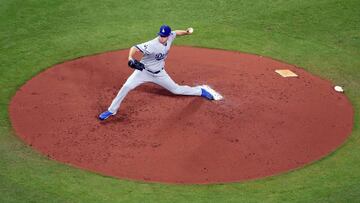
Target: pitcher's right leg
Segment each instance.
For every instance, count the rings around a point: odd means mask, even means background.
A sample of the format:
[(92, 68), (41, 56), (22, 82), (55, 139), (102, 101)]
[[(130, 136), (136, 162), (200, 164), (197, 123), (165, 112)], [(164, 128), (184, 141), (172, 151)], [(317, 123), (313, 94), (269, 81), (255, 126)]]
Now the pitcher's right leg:
[(158, 77), (155, 78), (153, 82), (165, 88), (174, 94), (183, 95), (189, 95), (200, 96), (205, 98), (209, 100), (214, 100), (214, 97), (209, 91), (210, 88), (206, 85), (200, 86), (191, 87), (186, 85), (179, 85), (175, 82), (174, 82), (164, 69), (163, 72), (162, 76)]
[(201, 96), (201, 88), (198, 86), (193, 87), (186, 85), (179, 85), (175, 82), (172, 79), (167, 73), (164, 69), (163, 71), (163, 75), (159, 77), (156, 77), (153, 82), (163, 87), (168, 90), (174, 94), (181, 95), (188, 95)]

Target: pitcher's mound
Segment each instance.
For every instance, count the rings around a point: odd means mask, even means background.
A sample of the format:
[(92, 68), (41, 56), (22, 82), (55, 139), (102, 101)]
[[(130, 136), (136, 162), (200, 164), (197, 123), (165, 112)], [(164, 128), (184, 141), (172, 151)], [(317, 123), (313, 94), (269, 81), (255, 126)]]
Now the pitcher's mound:
[[(82, 168), (115, 177), (147, 181), (177, 183), (213, 183), (241, 181), (269, 176), (297, 168), (326, 156), (344, 142), (347, 136), (351, 133), (353, 122), (353, 110), (346, 96), (333, 90), (331, 83), (311, 75), (301, 69), (269, 58), (235, 52), (187, 47), (173, 47), (165, 69), (178, 84), (195, 85), (208, 84), (223, 95), (224, 99), (220, 101), (209, 101), (200, 97), (176, 96), (153, 84), (145, 84), (130, 92), (124, 101), (117, 115), (104, 122), (97, 120), (98, 115), (108, 107), (120, 88), (132, 71), (127, 65), (128, 50), (124, 50), (85, 57), (54, 66), (34, 78), (21, 87), (10, 103), (10, 117), (17, 134), (31, 146), (53, 159)], [(289, 69), (299, 77), (285, 78), (280, 76), (274, 71), (278, 69)]]

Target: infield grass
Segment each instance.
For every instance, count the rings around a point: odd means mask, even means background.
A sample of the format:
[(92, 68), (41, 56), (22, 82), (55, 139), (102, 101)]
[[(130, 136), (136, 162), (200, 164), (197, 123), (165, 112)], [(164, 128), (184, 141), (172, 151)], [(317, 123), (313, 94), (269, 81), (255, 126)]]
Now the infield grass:
[[(193, 1), (188, 0), (180, 1), (169, 0), (165, 1), (115, 0), (94, 1), (86, 0), (79, 1), (41, 0), (0, 0), (0, 177), (0, 202), (245, 202), (360, 202), (360, 139), (359, 120), (360, 98), (360, 0), (281, 0)], [(121, 180), (84, 171), (52, 161), (28, 147), (14, 134), (8, 116), (8, 104), (18, 88), (38, 73), (55, 64), (78, 57), (112, 50), (123, 49), (152, 38), (162, 23), (166, 23), (176, 29), (184, 29), (190, 26), (195, 28), (194, 35), (176, 40), (176, 44), (234, 50), (264, 55), (299, 66), (321, 77), (343, 86), (354, 107), (355, 113), (355, 123), (352, 135), (342, 147), (324, 159), (300, 169), (277, 176), (241, 183), (210, 185), (169, 185)]]

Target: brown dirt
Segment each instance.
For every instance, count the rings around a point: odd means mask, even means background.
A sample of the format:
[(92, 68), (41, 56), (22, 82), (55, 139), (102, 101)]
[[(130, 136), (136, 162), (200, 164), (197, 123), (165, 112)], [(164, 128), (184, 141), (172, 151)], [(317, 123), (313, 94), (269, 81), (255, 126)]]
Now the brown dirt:
[[(118, 114), (105, 122), (99, 122), (97, 115), (106, 109), (131, 72), (126, 63), (128, 49), (86, 57), (56, 65), (35, 77), (22, 86), (13, 98), (9, 108), (11, 121), (17, 134), (29, 145), (53, 159), (81, 168), (116, 177), (146, 181), (176, 183), (212, 183), (241, 181), (269, 176), (301, 167), (325, 156), (340, 146), (351, 132), (353, 124), (353, 111), (350, 103), (344, 94), (335, 92), (331, 83), (314, 76), (294, 66), (264, 57), (236, 52), (186, 47), (173, 47), (167, 63), (167, 70), (174, 80), (181, 84), (209, 84), (224, 95), (225, 101), (211, 102), (199, 97), (176, 96), (153, 84), (145, 84), (132, 91), (125, 99)], [(300, 78), (281, 78), (273, 71), (278, 68), (287, 68), (298, 74)]]

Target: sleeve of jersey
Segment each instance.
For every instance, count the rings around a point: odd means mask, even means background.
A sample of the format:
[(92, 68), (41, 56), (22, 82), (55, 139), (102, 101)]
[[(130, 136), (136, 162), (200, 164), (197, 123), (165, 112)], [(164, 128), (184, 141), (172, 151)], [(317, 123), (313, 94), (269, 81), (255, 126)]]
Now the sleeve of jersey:
[(172, 39), (173, 41), (176, 37), (176, 32), (174, 31), (172, 31), (170, 35), (170, 36)]
[(150, 53), (150, 49), (149, 45), (150, 43), (148, 42), (146, 42), (141, 44), (135, 45), (136, 48), (140, 50), (143, 54), (148, 54)]

